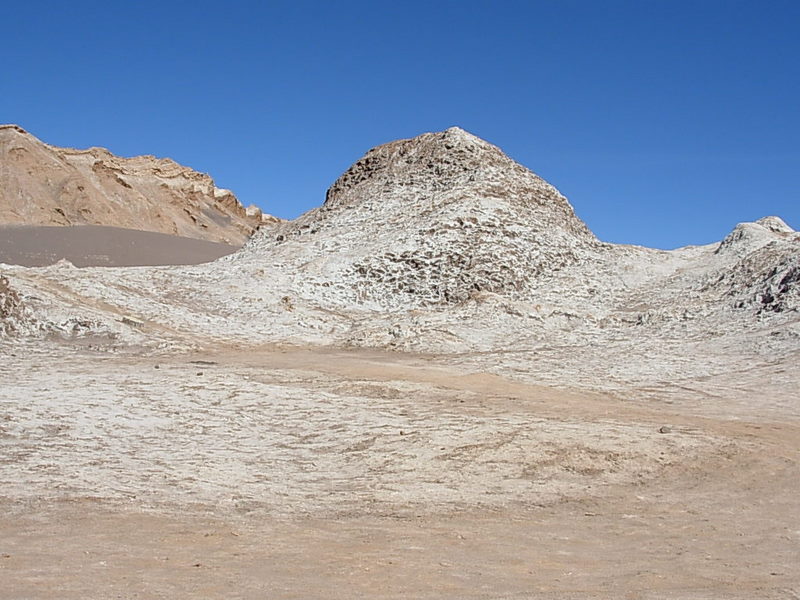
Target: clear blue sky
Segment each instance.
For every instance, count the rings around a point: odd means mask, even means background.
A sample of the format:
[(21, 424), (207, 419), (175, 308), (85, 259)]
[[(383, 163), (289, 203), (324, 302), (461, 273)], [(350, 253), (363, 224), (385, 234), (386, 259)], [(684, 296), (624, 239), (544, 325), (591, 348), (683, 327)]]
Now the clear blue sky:
[(213, 176), (219, 186), (233, 189), (244, 204), (254, 203), (276, 215), (290, 219), (323, 202), (326, 188), (370, 147), (395, 139), (458, 125), (495, 144), (566, 193), (578, 213), (601, 239), (667, 248), (719, 240), (738, 222), (774, 213), (800, 229), (800, 1), (640, 1), (348, 2), (30, 2), (4, 3), (0, 87), (0, 122), (17, 123), (50, 144), (78, 147), (101, 145), (120, 155), (151, 154), (166, 156)]

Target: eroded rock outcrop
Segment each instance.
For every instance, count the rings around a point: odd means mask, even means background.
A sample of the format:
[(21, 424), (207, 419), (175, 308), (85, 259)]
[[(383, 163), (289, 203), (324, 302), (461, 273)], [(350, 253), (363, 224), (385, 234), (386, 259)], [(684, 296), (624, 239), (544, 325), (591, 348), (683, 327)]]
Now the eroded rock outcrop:
[(716, 251), (717, 255), (728, 256), (734, 258), (720, 274), (717, 285), (725, 287), (736, 307), (753, 309), (758, 313), (791, 311), (800, 312), (800, 235), (778, 217), (769, 216), (752, 223), (740, 223), (720, 244)]
[(0, 334), (7, 336), (13, 335), (19, 331), (20, 327), (26, 320), (25, 310), (20, 296), (16, 290), (12, 288), (8, 279), (5, 275), (0, 274)]

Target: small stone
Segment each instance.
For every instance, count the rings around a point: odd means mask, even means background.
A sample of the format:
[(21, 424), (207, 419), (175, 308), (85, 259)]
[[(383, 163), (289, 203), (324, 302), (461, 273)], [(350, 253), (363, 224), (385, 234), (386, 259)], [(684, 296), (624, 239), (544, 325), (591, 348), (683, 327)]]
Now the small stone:
[(664, 434), (670, 433), (672, 432), (672, 428), (668, 426), (664, 425), (666, 426), (661, 426), (658, 430), (659, 433)]
[(145, 322), (132, 316), (123, 316), (121, 320), (122, 323), (134, 328), (139, 329), (143, 328)]

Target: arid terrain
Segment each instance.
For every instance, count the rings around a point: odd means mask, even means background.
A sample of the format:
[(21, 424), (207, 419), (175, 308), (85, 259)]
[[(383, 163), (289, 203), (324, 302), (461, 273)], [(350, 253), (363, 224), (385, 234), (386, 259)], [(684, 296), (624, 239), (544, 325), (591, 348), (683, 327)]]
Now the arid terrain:
[(261, 222), (261, 211), (245, 209), (231, 191), (217, 188), (210, 176), (180, 165), (169, 159), (160, 159), (153, 156), (119, 157), (102, 148), (95, 147), (83, 150), (57, 147), (44, 143), (17, 125), (0, 125), (0, 222), (4, 225), (66, 226), (75, 225), (102, 225), (163, 233), (237, 245), (241, 245)]
[(40, 268), (0, 265), (0, 577), (2, 598), (704, 598), (799, 598), (800, 586), (800, 235), (776, 216), (738, 225), (718, 244), (665, 251), (603, 243), (592, 234), (557, 190), (483, 140), (456, 128), (375, 147), (333, 184), (323, 205), (291, 222), (264, 223), (240, 251), (210, 263), (187, 266), (78, 268), (66, 261)]

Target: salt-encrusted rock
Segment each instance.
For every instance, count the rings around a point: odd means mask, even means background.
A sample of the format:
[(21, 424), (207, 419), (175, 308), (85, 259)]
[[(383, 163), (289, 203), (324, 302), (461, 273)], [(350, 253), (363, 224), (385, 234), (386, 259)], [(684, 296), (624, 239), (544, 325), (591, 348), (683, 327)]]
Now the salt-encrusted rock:
[[(222, 340), (242, 345), (275, 342), (365, 346), (424, 352), (457, 353), (474, 361), (477, 369), (531, 374), (544, 383), (615, 391), (630, 386), (663, 391), (666, 383), (692, 377), (698, 382), (725, 376), (726, 385), (758, 365), (794, 364), (800, 350), (800, 236), (775, 216), (739, 225), (720, 243), (667, 251), (600, 242), (556, 189), (497, 149), (458, 128), (391, 143), (372, 149), (331, 186), (323, 205), (291, 222), (263, 223), (241, 251), (210, 264), (189, 267), (85, 270), (53, 267), (34, 272), (10, 268), (10, 285), (42, 300), (33, 303), (39, 322), (61, 324), (71, 317), (106, 328), (120, 339), (142, 344), (210, 344)], [(146, 332), (117, 322), (121, 314), (148, 315)]]
[(0, 335), (9, 336), (19, 332), (22, 324), (27, 320), (24, 307), (21, 299), (17, 291), (11, 287), (10, 283), (7, 277), (0, 275)]
[(394, 309), (465, 302), (474, 291), (489, 291), (519, 298), (530, 296), (533, 278), (574, 265), (582, 253), (597, 248), (598, 242), (565, 199), (555, 188), (502, 153), (498, 148), (456, 127), (443, 132), (424, 134), (415, 139), (393, 142), (370, 150), (329, 188), (324, 205), (292, 222), (260, 232), (246, 247), (246, 256), (277, 254), (309, 272), (309, 283), (320, 278), (334, 282), (342, 294), (342, 302)]
[(787, 234), (795, 233), (795, 231), (784, 222), (780, 217), (774, 216), (768, 216), (757, 220), (755, 223), (773, 232)]

